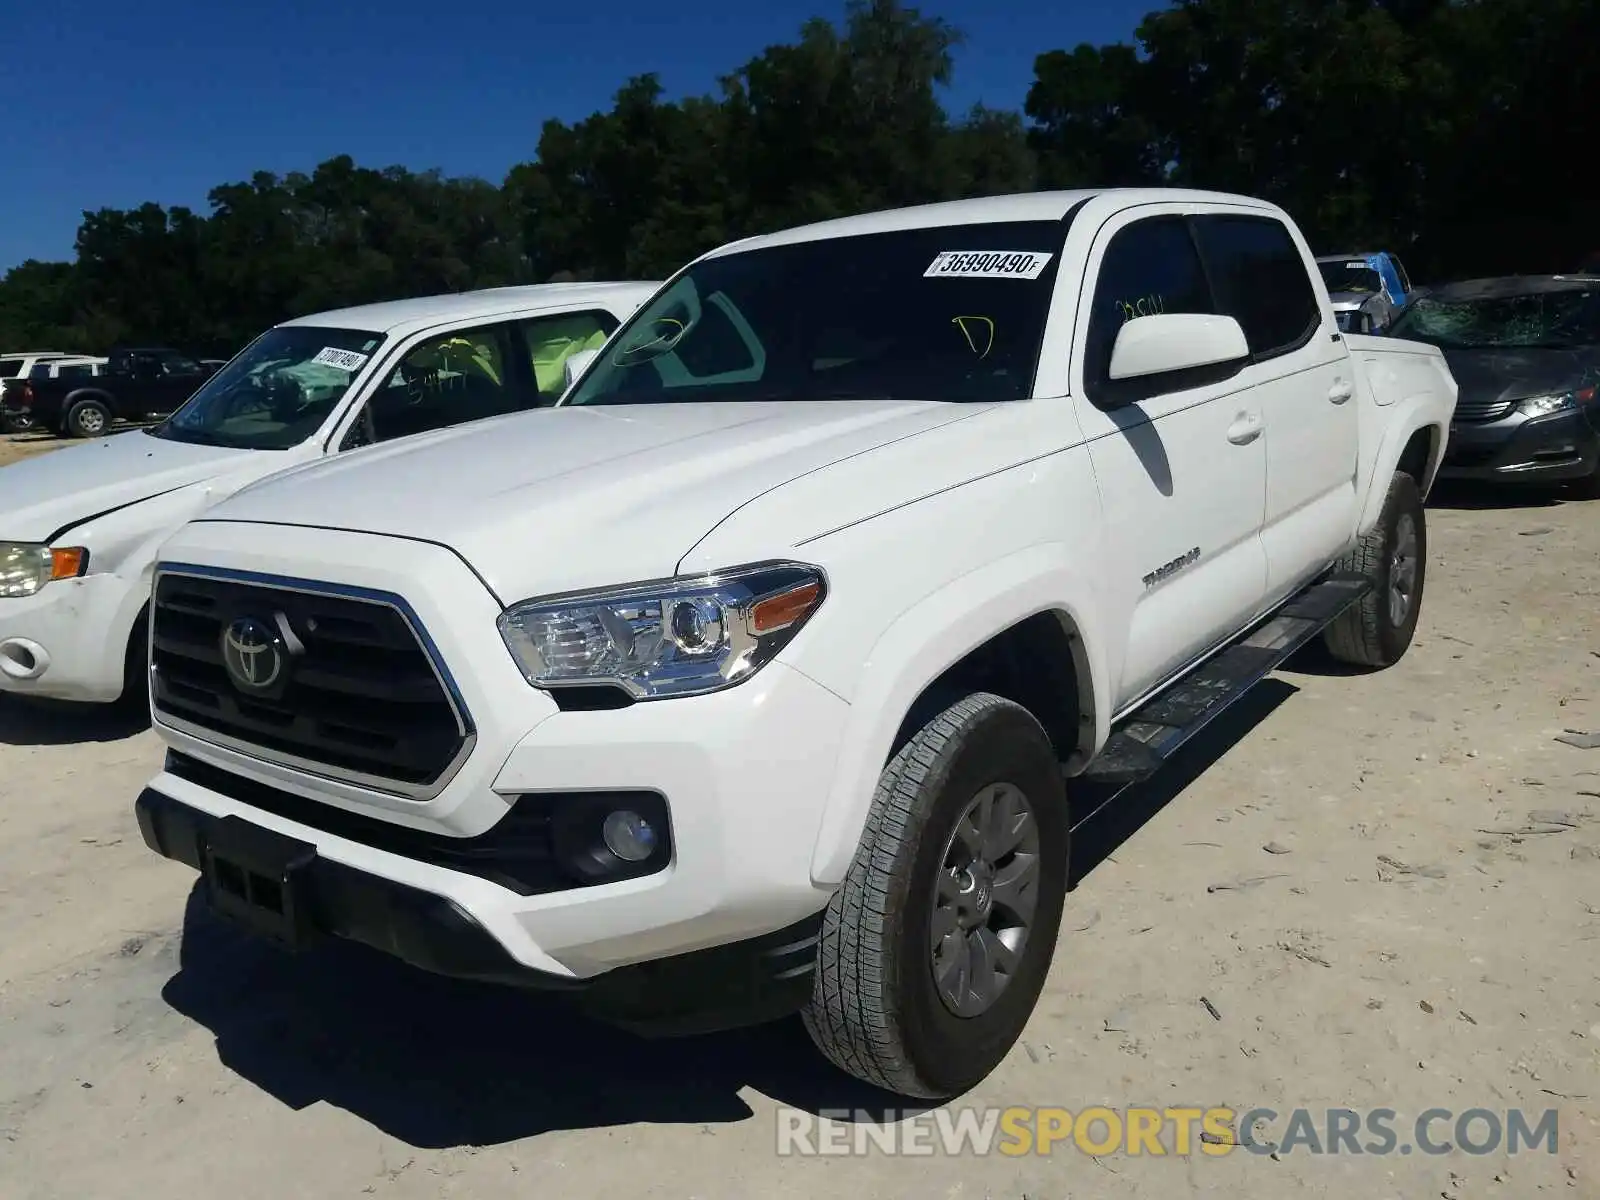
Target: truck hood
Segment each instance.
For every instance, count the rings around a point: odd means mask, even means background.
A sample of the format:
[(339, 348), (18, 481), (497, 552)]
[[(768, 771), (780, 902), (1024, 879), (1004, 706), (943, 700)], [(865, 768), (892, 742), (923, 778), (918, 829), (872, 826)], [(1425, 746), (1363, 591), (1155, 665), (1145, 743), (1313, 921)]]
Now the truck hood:
[(1515, 400), (1536, 395), (1565, 392), (1600, 382), (1600, 348), (1569, 349), (1519, 348), (1447, 349), (1443, 352), (1459, 387), (1458, 403), (1485, 404)]
[[(491, 419), (342, 455), (276, 475), (221, 502), (202, 518), (355, 530), (432, 542), (452, 548), (473, 567), (504, 604), (539, 595), (667, 577), (695, 544), (741, 505), (798, 477), (861, 453), (979, 413), (989, 406), (886, 401), (762, 402), (561, 407)], [(772, 533), (773, 554), (812, 532), (806, 512), (793, 512)]]
[(195, 445), (151, 436), (137, 429), (48, 452), (0, 468), (0, 539), (43, 541), (79, 523), (139, 501), (220, 475), (242, 457), (261, 452)]

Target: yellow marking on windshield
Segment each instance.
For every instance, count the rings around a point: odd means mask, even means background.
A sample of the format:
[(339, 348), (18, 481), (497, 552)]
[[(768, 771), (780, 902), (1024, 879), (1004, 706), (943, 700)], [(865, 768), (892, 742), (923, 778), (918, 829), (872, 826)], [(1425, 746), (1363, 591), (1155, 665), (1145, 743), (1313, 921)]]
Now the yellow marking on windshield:
[[(992, 350), (995, 338), (995, 324), (992, 319), (982, 316), (957, 316), (952, 318), (952, 323), (956, 325), (966, 339), (970, 348), (980, 359), (985, 358)], [(972, 330), (968, 327), (967, 322), (980, 322), (987, 328), (987, 337), (983, 350), (979, 351)]]

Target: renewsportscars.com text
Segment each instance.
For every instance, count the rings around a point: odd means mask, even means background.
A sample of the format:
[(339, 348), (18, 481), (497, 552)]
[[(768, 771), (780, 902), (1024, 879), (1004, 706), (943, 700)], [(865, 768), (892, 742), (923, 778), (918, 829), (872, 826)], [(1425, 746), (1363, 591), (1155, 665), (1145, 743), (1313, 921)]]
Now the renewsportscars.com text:
[(1241, 1152), (1265, 1155), (1354, 1156), (1557, 1153), (1559, 1111), (1429, 1108), (1410, 1118), (1390, 1108), (1295, 1109), (1131, 1106), (1124, 1109), (1096, 1106), (1074, 1111), (1059, 1107), (1018, 1107), (946, 1109), (912, 1113), (826, 1110), (816, 1113), (781, 1108), (777, 1114), (777, 1153), (786, 1156), (859, 1156), (875, 1154), (918, 1156), (1020, 1156), (1075, 1152), (1093, 1156), (1225, 1156)]

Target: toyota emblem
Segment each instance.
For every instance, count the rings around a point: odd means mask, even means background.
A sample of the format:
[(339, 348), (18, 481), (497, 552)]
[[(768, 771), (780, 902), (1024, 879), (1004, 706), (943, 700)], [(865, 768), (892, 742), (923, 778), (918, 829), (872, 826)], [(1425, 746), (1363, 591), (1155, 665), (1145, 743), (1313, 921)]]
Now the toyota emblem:
[(231, 680), (240, 690), (254, 692), (269, 690), (283, 674), (284, 653), (275, 630), (264, 621), (247, 616), (235, 619), (225, 628), (222, 638), (223, 664)]

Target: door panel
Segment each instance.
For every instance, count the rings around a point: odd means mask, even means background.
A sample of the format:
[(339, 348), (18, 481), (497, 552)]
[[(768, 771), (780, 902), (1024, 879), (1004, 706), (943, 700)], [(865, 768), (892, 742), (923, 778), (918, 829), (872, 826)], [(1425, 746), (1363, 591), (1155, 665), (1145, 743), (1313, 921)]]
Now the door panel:
[(1251, 378), (1265, 429), (1266, 473), (1262, 541), (1267, 568), (1266, 602), (1270, 605), (1292, 593), (1345, 549), (1353, 523), (1358, 452), (1358, 424), (1354, 374), (1344, 340), (1338, 340), (1310, 279), (1315, 263), (1288, 225), (1272, 215), (1212, 214), (1195, 218), (1195, 231), (1221, 308), (1241, 322), (1252, 352)]
[(1217, 312), (1181, 205), (1158, 205), (1123, 214), (1109, 221), (1094, 240), (1081, 297), (1070, 382), (1111, 533), (1103, 583), (1111, 613), (1123, 614), (1124, 663), (1112, 689), (1120, 710), (1233, 632), (1259, 608), (1267, 579), (1260, 534), (1266, 487), (1266, 435), (1250, 429), (1262, 418), (1249, 386), (1251, 369), (1239, 363), (1192, 378), (1156, 377), (1112, 383), (1105, 377), (1112, 345), (1122, 323), (1155, 313)]
[(1118, 610), (1128, 612), (1127, 651), (1116, 702), (1120, 706), (1143, 694), (1235, 630), (1259, 608), (1267, 577), (1259, 527), (1266, 463), (1265, 438), (1234, 445), (1228, 431), (1249, 409), (1242, 392), (1195, 399), (1186, 394), (1141, 402), (1115, 417), (1121, 427), (1088, 445), (1112, 538), (1110, 572), (1104, 586)]

